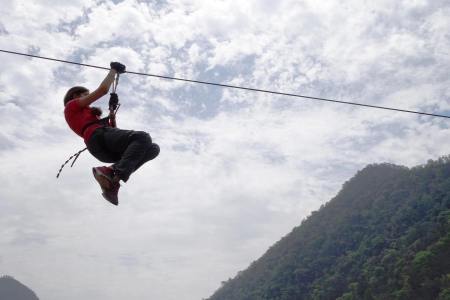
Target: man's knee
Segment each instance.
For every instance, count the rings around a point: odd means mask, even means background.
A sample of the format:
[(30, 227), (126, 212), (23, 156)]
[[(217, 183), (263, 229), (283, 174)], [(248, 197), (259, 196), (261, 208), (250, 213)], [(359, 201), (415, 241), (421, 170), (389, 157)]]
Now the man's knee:
[(155, 156), (159, 155), (160, 151), (160, 148), (158, 144), (152, 143), (153, 152), (156, 154)]
[(152, 140), (150, 135), (146, 132), (142, 131), (134, 131), (132, 135), (132, 139), (133, 138), (137, 140), (138, 140), (143, 143), (152, 144)]
[(159, 155), (160, 151), (160, 148), (158, 144), (152, 143), (150, 147), (150, 160), (155, 158)]

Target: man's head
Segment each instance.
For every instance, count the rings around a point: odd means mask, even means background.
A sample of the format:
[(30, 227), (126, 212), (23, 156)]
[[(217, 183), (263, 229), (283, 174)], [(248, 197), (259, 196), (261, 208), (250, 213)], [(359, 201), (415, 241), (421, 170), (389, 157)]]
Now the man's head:
[(75, 99), (89, 94), (89, 90), (87, 88), (80, 86), (76, 86), (69, 89), (64, 97), (64, 107), (70, 100)]

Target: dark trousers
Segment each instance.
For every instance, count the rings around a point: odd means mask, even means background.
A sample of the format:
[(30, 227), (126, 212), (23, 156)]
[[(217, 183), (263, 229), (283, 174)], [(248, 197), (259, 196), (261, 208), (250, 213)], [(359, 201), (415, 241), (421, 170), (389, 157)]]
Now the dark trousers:
[(114, 163), (112, 167), (119, 178), (126, 182), (131, 174), (148, 161), (153, 159), (158, 156), (160, 149), (158, 145), (154, 143), (148, 133), (141, 131), (126, 130), (109, 127), (103, 127), (95, 130), (86, 145), (90, 153), (99, 160), (106, 163)]

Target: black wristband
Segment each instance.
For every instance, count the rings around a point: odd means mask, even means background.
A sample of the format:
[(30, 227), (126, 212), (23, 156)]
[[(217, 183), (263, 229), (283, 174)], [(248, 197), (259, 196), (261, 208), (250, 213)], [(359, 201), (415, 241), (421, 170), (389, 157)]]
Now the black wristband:
[(117, 70), (115, 71), (120, 74), (125, 73), (126, 67), (126, 66), (118, 62), (111, 62), (110, 65), (111, 69)]

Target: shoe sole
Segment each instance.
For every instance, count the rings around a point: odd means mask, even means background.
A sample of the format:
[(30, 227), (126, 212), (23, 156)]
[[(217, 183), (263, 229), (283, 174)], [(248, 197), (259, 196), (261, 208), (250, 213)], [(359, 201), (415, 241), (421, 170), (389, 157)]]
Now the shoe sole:
[(118, 201), (115, 201), (111, 199), (109, 199), (105, 193), (102, 193), (102, 195), (104, 198), (106, 200), (112, 204), (116, 206), (118, 205)]
[(107, 190), (111, 188), (111, 182), (109, 178), (105, 175), (99, 172), (94, 168), (92, 169), (94, 177), (101, 187), (103, 189), (107, 189)]

